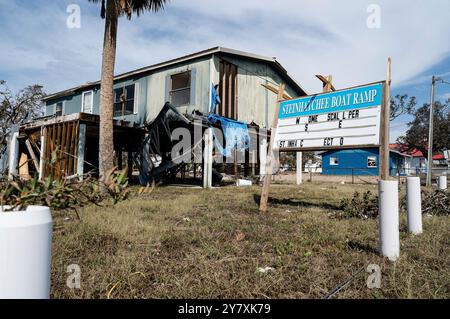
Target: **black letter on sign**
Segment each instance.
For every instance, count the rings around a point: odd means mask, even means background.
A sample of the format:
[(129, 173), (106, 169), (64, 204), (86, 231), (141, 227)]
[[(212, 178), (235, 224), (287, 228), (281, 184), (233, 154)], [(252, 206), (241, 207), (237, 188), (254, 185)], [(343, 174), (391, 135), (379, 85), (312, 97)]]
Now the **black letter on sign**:
[(340, 120), (339, 123), (339, 128), (342, 128), (342, 120)]
[(341, 146), (344, 145), (344, 137), (341, 137), (340, 140), (340, 144)]
[(308, 131), (308, 124), (305, 124), (305, 132)]

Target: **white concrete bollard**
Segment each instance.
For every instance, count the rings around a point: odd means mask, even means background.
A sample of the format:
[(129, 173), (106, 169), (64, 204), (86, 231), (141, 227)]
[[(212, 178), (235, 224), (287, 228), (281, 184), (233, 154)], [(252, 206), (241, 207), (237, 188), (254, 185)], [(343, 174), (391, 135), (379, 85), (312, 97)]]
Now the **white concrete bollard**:
[(26, 211), (18, 211), (4, 212), (0, 205), (0, 299), (46, 299), (50, 298), (52, 221), (50, 210), (48, 207), (38, 206), (29, 206)]
[(407, 224), (408, 232), (415, 234), (422, 234), (422, 217), (421, 196), (420, 177), (408, 177), (406, 181), (407, 201)]
[(447, 177), (446, 175), (442, 175), (438, 177), (438, 188), (441, 190), (446, 190), (447, 188)]
[(398, 184), (398, 181), (389, 181), (381, 180), (379, 183), (379, 211), (380, 245), (380, 251), (382, 255), (388, 258), (392, 261), (396, 260), (399, 256), (400, 247), (399, 232)]

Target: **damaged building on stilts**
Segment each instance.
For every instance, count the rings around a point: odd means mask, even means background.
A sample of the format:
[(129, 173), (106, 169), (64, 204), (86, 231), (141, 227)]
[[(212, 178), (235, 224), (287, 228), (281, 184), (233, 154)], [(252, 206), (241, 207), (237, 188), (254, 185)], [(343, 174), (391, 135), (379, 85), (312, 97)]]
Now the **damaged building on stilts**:
[[(114, 162), (119, 169), (128, 167), (129, 177), (144, 185), (154, 181), (198, 184), (207, 187), (220, 182), (224, 178), (256, 178), (265, 174), (265, 160), (270, 129), (275, 114), (278, 85), (285, 84), (284, 98), (303, 96), (307, 93), (288, 73), (276, 59), (221, 47), (217, 47), (114, 76), (114, 133)], [(100, 81), (88, 83), (50, 95), (45, 98), (45, 116), (25, 121), (16, 130), (9, 143), (9, 176), (27, 178), (37, 173), (41, 179), (51, 175), (54, 179), (69, 178), (81, 178), (86, 174), (98, 174)]]

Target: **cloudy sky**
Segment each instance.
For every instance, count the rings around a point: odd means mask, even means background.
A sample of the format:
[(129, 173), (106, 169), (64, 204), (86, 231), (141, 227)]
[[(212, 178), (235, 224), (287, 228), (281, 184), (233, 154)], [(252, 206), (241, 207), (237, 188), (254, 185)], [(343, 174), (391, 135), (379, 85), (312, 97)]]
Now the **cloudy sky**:
[[(215, 46), (223, 46), (269, 56), (275, 56), (310, 94), (321, 91), (321, 83), (315, 78), (314, 74), (332, 74), (335, 87), (341, 88), (385, 79), (387, 57), (392, 56), (393, 94), (404, 93), (417, 96), (420, 103), (429, 101), (431, 74), (440, 75), (450, 82), (450, 0), (421, 1), (341, 0), (282, 0), (278, 1), (260, 0), (171, 0), (164, 11), (156, 14), (148, 13), (131, 21), (120, 19), (116, 74)], [(6, 80), (12, 89), (16, 90), (29, 84), (40, 83), (51, 93), (100, 78), (101, 56), (104, 23), (99, 16), (99, 6), (84, 0), (0, 0), (0, 79)], [(81, 28), (67, 28), (67, 21), (71, 13), (66, 11), (71, 4), (78, 5), (81, 11)], [(408, 116), (395, 120), (392, 126), (392, 141), (405, 130)], [(450, 85), (441, 84), (436, 91), (440, 100), (450, 98)]]

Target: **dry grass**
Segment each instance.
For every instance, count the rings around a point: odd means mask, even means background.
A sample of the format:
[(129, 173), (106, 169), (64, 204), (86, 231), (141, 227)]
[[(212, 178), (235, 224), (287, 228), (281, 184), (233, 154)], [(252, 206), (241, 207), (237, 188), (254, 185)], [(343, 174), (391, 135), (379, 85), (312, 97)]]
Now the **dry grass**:
[[(52, 298), (106, 298), (109, 292), (112, 298), (321, 298), (355, 272), (371, 263), (379, 264), (382, 271), (381, 289), (368, 289), (366, 285), (367, 273), (363, 272), (356, 276), (353, 282), (335, 297), (342, 298), (449, 298), (450, 273), (449, 268), (449, 217), (424, 217), (424, 235), (412, 236), (404, 232), (405, 216), (401, 217), (401, 258), (394, 264), (378, 256), (376, 252), (378, 240), (377, 220), (331, 219), (329, 215), (335, 210), (341, 198), (352, 195), (355, 190), (377, 190), (373, 185), (360, 186), (305, 183), (302, 187), (273, 185), (271, 192), (270, 214), (260, 215), (255, 200), (260, 194), (260, 187), (241, 188), (231, 187), (210, 190), (171, 188), (157, 188), (153, 193), (134, 197), (127, 201), (101, 208), (92, 206), (80, 210), (82, 221), (64, 219), (70, 213), (62, 213), (55, 217), (52, 282)], [(81, 289), (68, 289), (66, 267), (74, 263), (81, 266)], [(256, 269), (268, 266), (275, 270), (260, 274)]]

